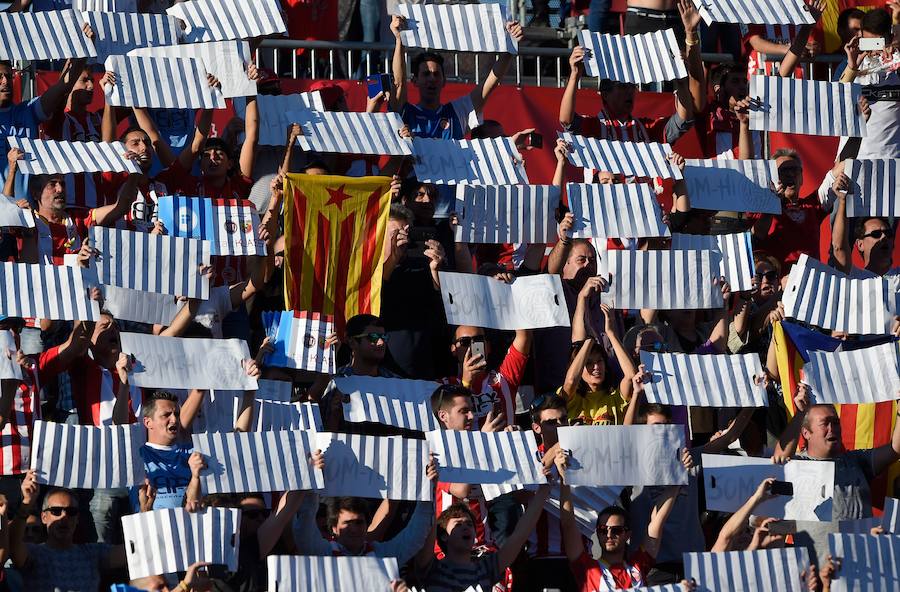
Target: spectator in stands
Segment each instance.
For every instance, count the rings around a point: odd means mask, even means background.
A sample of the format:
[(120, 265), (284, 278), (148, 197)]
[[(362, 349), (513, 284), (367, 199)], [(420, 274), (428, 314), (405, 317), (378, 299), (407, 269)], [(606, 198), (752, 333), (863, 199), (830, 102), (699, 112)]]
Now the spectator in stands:
[(842, 55), (843, 59), (834, 70), (832, 77), (833, 82), (840, 80), (847, 65), (847, 59), (844, 47), (854, 38), (861, 35), (862, 20), (866, 13), (857, 8), (850, 7), (843, 10), (838, 17), (836, 27), (836, 31), (841, 45), (832, 53)]
[(676, 38), (681, 46), (685, 35), (685, 26), (679, 17), (679, 13), (676, 7), (678, 0), (628, 0), (624, 26), (624, 32), (629, 35), (649, 33), (667, 29), (674, 29)]
[[(749, 132), (748, 110), (749, 102), (748, 98), (749, 86), (745, 70), (738, 64), (724, 63), (716, 66), (711, 70), (710, 79), (713, 95), (713, 101), (709, 103), (697, 119), (697, 129), (705, 157), (712, 158), (720, 156), (745, 159), (759, 158), (761, 153), (762, 139), (759, 132)], [(751, 134), (750, 138), (749, 150), (741, 150), (744, 129), (746, 125), (746, 134)]]
[(754, 256), (754, 265), (753, 290), (737, 294), (739, 298), (732, 323), (729, 328), (728, 349), (732, 354), (753, 352), (763, 355), (767, 352), (772, 312), (776, 310), (781, 299), (781, 267), (776, 259), (758, 251)]
[[(795, 74), (798, 78), (803, 76), (802, 70), (797, 70), (797, 66), (801, 58), (813, 60), (822, 51), (818, 39), (809, 39), (814, 26), (808, 25), (750, 25), (744, 37), (744, 43), (748, 58), (748, 76), (762, 73), (787, 77)], [(804, 0), (811, 15), (818, 21), (825, 9), (825, 0)], [(781, 62), (777, 71), (773, 68), (773, 64), (764, 62), (763, 55), (770, 60), (776, 59)]]
[[(407, 103), (406, 78), (406, 57), (400, 34), (405, 26), (405, 18), (394, 15), (390, 27), (396, 38), (392, 67), (394, 88), (389, 101), (390, 110), (400, 113), (413, 136), (428, 138), (462, 139), (470, 129), (479, 123), (487, 100), (503, 78), (512, 60), (512, 54), (504, 54), (497, 59), (481, 86), (476, 88), (469, 94), (447, 103), (441, 103), (441, 94), (446, 82), (442, 57), (432, 52), (419, 53), (411, 62), (412, 80), (419, 93), (419, 104)], [(524, 36), (521, 25), (513, 21), (507, 24), (507, 30), (514, 40), (521, 41)]]

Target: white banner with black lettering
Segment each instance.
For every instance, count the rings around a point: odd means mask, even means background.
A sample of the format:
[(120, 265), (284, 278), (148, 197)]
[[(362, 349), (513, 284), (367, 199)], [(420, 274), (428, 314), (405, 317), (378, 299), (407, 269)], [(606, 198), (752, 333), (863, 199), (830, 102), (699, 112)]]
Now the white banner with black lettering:
[(123, 488), (143, 484), (145, 477), (144, 464), (139, 452), (146, 439), (146, 432), (142, 424), (112, 425), (99, 427), (74, 425), (36, 420), (33, 426), (31, 468), (35, 470), (37, 483), (74, 489)]
[(90, 298), (89, 289), (97, 284), (97, 275), (92, 270), (62, 265), (51, 265), (2, 262), (0, 266), (0, 315), (10, 317), (34, 318), (52, 320), (76, 320), (95, 321), (99, 319), (100, 311), (98, 302)]
[(320, 432), (316, 434), (317, 448), (323, 451), (325, 456), (325, 488), (321, 495), (332, 497), (348, 496), (417, 501), (431, 501), (433, 497), (433, 487), (426, 475), (426, 468), (429, 461), (429, 449), (425, 440), (416, 440), (393, 436), (371, 436)]
[(17, 162), (21, 173), (32, 174), (101, 172), (116, 172), (141, 173), (137, 162), (123, 157), (126, 152), (123, 142), (77, 142), (46, 140), (39, 140), (10, 136), (8, 141), (11, 148), (20, 148), (24, 153), (23, 158)]
[(73, 10), (36, 12), (0, 12), (0, 60), (62, 60), (71, 58), (92, 57), (97, 55), (94, 46), (82, 30), (82, 17)]
[(527, 485), (547, 483), (542, 471), (543, 466), (538, 455), (534, 433), (530, 431), (492, 432), (441, 429), (426, 433), (426, 439), (437, 461), (442, 481), (477, 484), (482, 483)]
[(719, 273), (729, 284), (732, 292), (749, 291), (753, 289), (753, 279), (755, 271), (751, 232), (710, 236), (704, 235), (673, 234), (671, 249), (676, 250), (718, 250), (722, 255), (722, 261), (720, 266)]
[(574, 217), (572, 236), (576, 238), (633, 238), (670, 236), (669, 228), (664, 224), (662, 211), (652, 185), (644, 183), (630, 184), (591, 184), (569, 183), (566, 187), (569, 207)]
[(456, 242), (496, 244), (517, 243), (536, 244), (549, 243), (556, 240), (556, 222), (553, 213), (560, 203), (561, 193), (560, 188), (552, 185), (457, 185), (455, 212), (457, 217)]
[(451, 5), (399, 4), (397, 8), (398, 14), (406, 18), (406, 28), (401, 31), (401, 41), (405, 47), (417, 47), (434, 50), (518, 54), (518, 45), (506, 29), (506, 11), (502, 4), (457, 4)]
[(170, 337), (132, 333), (121, 333), (121, 347), (123, 352), (133, 355), (135, 359), (133, 370), (129, 377), (135, 386), (141, 387), (183, 389), (257, 390), (257, 381), (245, 373), (243, 362), (251, 358), (246, 341), (238, 339), (211, 339)]
[(900, 536), (891, 535), (845, 534), (832, 533), (828, 536), (830, 553), (839, 566), (829, 589), (833, 592), (881, 592), (900, 589), (900, 567), (897, 562), (900, 555)]
[(240, 510), (236, 508), (218, 508), (209, 507), (196, 512), (188, 512), (182, 508), (164, 509), (137, 513), (122, 517), (122, 522), (129, 577), (133, 579), (185, 571), (192, 564), (199, 561), (225, 565), (231, 573), (238, 570)]
[(579, 44), (585, 49), (584, 65), (587, 76), (633, 84), (643, 84), (681, 79), (688, 76), (686, 66), (676, 39), (674, 29), (659, 30), (654, 32), (634, 35), (620, 35), (593, 33), (584, 29), (578, 33)]
[(806, 592), (807, 587), (802, 576), (809, 565), (809, 551), (804, 547), (787, 548), (746, 551), (684, 553), (685, 576), (690, 580), (696, 581), (696, 592), (791, 592)]
[(194, 450), (204, 454), (207, 466), (200, 474), (204, 493), (240, 493), (318, 490), (324, 486), (324, 479), (321, 470), (313, 466), (311, 458), (314, 444), (310, 440), (310, 432), (298, 430), (285, 431), (264, 431), (198, 434), (192, 435)]
[(834, 463), (830, 463), (808, 460), (792, 460), (785, 464), (775, 464), (768, 458), (761, 458), (725, 455), (703, 454), (702, 459), (704, 485), (707, 509), (725, 512), (736, 512), (756, 490), (761, 482), (767, 478), (790, 482), (793, 487), (793, 495), (776, 495), (755, 507), (754, 514), (783, 519), (815, 521), (830, 521), (832, 517), (832, 502), (834, 494)]
[(101, 11), (81, 13), (94, 32), (94, 42), (97, 52), (96, 62), (101, 63), (110, 55), (123, 55), (134, 49), (178, 44), (180, 30), (176, 19), (167, 15)]
[(648, 308), (660, 310), (697, 309), (721, 308), (724, 303), (720, 287), (717, 282), (722, 256), (718, 251), (698, 250), (652, 250), (648, 251), (608, 250), (604, 261), (600, 261), (601, 275), (610, 274), (611, 279), (608, 291), (601, 294), (602, 301), (616, 309), (632, 309)]
[(231, 40), (166, 46), (136, 49), (128, 52), (129, 56), (194, 58), (201, 61), (206, 71), (216, 77), (221, 84), (222, 95), (226, 98), (257, 96), (257, 82), (249, 79), (246, 68), (253, 58), (247, 41)]
[(758, 354), (714, 355), (671, 353), (657, 353), (641, 351), (640, 358), (651, 378), (645, 385), (647, 402), (668, 405), (687, 405), (695, 407), (764, 407), (769, 405), (764, 383), (760, 381), (765, 375)]
[(753, 75), (750, 82), (750, 129), (756, 131), (793, 133), (806, 135), (863, 137), (867, 135), (865, 118), (857, 105), (862, 93), (862, 86), (857, 84), (800, 79), (789, 77)]
[(791, 269), (782, 299), (784, 306), (785, 316), (824, 329), (862, 335), (873, 334), (886, 334), (890, 332), (896, 310), (896, 294), (888, 281), (882, 278), (852, 279), (819, 261), (802, 254), (797, 262)]
[(465, 325), (503, 330), (530, 329), (559, 326), (570, 327), (569, 315), (560, 277), (554, 274), (546, 274), (518, 277), (510, 284), (482, 275), (440, 271), (439, 275), (443, 302), (448, 324)]
[(846, 204), (848, 217), (880, 216), (885, 217), (900, 217), (900, 202), (897, 198), (900, 193), (900, 159), (849, 160), (845, 161), (845, 170), (851, 182)]
[(35, 218), (30, 208), (23, 208), (18, 205), (11, 199), (4, 196), (0, 195), (0, 228), (9, 228), (13, 227), (26, 228), (35, 228)]
[(342, 404), (344, 419), (352, 423), (367, 422), (375, 422), (396, 427), (424, 432), (437, 429), (438, 425), (431, 406), (431, 395), (439, 385), (433, 381), (361, 376), (349, 376), (333, 378), (338, 391), (350, 398)]
[[(276, 146), (283, 147), (287, 140), (287, 127), (293, 123), (299, 123), (290, 120), (287, 114), (307, 109), (319, 111), (324, 111), (324, 105), (319, 91), (279, 95), (257, 95), (257, 105), (260, 120), (259, 141), (259, 146)], [(244, 120), (246, 113), (246, 101), (239, 98), (233, 102), (236, 115)]]
[(764, 25), (810, 25), (815, 24), (816, 20), (811, 14), (807, 6), (803, 0), (767, 0), (758, 3), (741, 0), (718, 0), (711, 2), (704, 0), (692, 0), (701, 16), (708, 25), (714, 22), (747, 25), (753, 24)]
[(841, 404), (848, 403), (858, 404), (893, 401), (900, 397), (900, 347), (897, 342), (889, 342), (884, 344), (851, 350), (830, 352), (813, 350), (809, 351), (809, 362), (803, 366), (803, 381), (811, 387), (811, 402), (818, 404), (823, 403)]
[(385, 558), (370, 556), (358, 557), (324, 556), (272, 555), (267, 558), (268, 590), (274, 592), (308, 591), (357, 592), (364, 590), (381, 591), (388, 592), (391, 588), (391, 581), (400, 578), (396, 557)]
[(415, 137), (413, 141), (414, 164), (415, 176), (420, 183), (493, 185), (528, 184), (528, 179), (523, 159), (511, 138), (507, 137), (467, 140), (448, 140)]
[(412, 154), (412, 140), (398, 136), (400, 129), (405, 125), (399, 114), (391, 112), (382, 113), (341, 112), (303, 110), (290, 112), (286, 115), (290, 121), (298, 123), (302, 129), (302, 134), (296, 141), (304, 151), (328, 153), (407, 156)]
[(100, 253), (93, 263), (101, 283), (129, 289), (193, 298), (208, 299), (210, 286), (209, 276), (201, 273), (201, 266), (210, 263), (210, 242), (198, 240), (145, 233), (95, 226), (89, 229), (90, 245)]
[(557, 428), (560, 447), (570, 452), (569, 467), (566, 472), (566, 480), (570, 485), (613, 486), (686, 485), (688, 480), (688, 474), (681, 461), (682, 450), (685, 446), (685, 427), (678, 425), (635, 425), (631, 426), (578, 426)]
[(104, 63), (106, 71), (116, 74), (116, 85), (104, 87), (107, 102), (112, 106), (123, 107), (139, 107), (169, 109), (221, 109), (226, 107), (225, 99), (220, 88), (209, 86), (206, 71), (201, 61), (190, 58), (168, 57), (147, 57), (114, 55), (108, 57)]
[(638, 177), (682, 179), (681, 170), (668, 161), (668, 156), (673, 151), (669, 144), (646, 142), (626, 142), (594, 138), (563, 132), (557, 135), (571, 145), (572, 150), (568, 155), (569, 162), (578, 167)]
[(184, 38), (187, 43), (244, 39), (267, 36), (276, 33), (285, 33), (287, 29), (281, 13), (281, 6), (278, 0), (193, 0), (189, 2), (179, 2), (167, 9), (167, 13), (181, 20), (185, 24)]
[(774, 191), (778, 178), (777, 166), (775, 160), (734, 160), (712, 159), (701, 160), (687, 159), (685, 164), (684, 177), (692, 208), (715, 211), (729, 211), (759, 213), (781, 214), (782, 210), (781, 201)]

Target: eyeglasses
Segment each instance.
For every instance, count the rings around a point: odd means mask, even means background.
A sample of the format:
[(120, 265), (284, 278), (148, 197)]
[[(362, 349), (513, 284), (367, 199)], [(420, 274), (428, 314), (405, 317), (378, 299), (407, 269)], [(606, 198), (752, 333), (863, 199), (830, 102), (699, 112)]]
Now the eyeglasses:
[(268, 518), (271, 512), (269, 509), (261, 508), (256, 508), (254, 509), (242, 509), (242, 517), (252, 520), (255, 520)]
[(863, 235), (863, 238), (872, 238), (876, 240), (879, 240), (884, 237), (888, 235), (887, 231), (883, 229), (875, 229)]
[(375, 332), (366, 333), (350, 336), (355, 339), (366, 339), (373, 345), (377, 344), (379, 340), (386, 342), (388, 341), (388, 334)]
[(456, 343), (465, 348), (470, 347), (473, 342), (479, 343), (483, 343), (486, 341), (484, 335), (478, 335), (474, 336), (470, 336), (462, 337), (456, 339)]
[(608, 538), (621, 536), (627, 532), (628, 528), (624, 526), (597, 526), (597, 535), (606, 535)]
[(771, 270), (764, 272), (758, 272), (754, 274), (757, 279), (765, 279), (771, 282), (777, 281), (778, 275), (777, 271), (773, 270)]
[(69, 517), (74, 517), (78, 516), (79, 512), (79, 507), (67, 506), (66, 507), (60, 506), (52, 506), (45, 509), (44, 511), (50, 513), (54, 516), (58, 517), (65, 513)]
[(665, 352), (669, 349), (667, 343), (660, 341), (654, 341), (654, 342), (640, 345), (640, 351), (655, 352), (657, 353), (661, 352)]

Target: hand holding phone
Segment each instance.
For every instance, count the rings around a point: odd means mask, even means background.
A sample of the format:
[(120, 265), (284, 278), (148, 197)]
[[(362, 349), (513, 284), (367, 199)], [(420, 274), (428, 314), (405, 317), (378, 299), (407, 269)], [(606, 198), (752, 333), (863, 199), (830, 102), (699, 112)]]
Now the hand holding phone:
[(793, 496), (794, 492), (793, 483), (785, 481), (774, 480), (770, 487), (770, 494), (776, 495)]

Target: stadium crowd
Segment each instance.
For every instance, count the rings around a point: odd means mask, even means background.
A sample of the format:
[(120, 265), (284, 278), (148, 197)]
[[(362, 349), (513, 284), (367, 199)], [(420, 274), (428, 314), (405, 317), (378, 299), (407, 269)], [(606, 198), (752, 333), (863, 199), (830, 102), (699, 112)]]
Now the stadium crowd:
[[(24, 381), (2, 380), (0, 420), (0, 590), (50, 591), (137, 590), (267, 590), (267, 555), (395, 556), (402, 571), (392, 590), (464, 591), (473, 586), (500, 591), (600, 591), (666, 584), (705, 589), (687, 578), (682, 554), (807, 546), (811, 563), (798, 576), (807, 590), (829, 590), (842, 565), (829, 555), (827, 538), (839, 522), (873, 518), (873, 485), (900, 460), (900, 424), (895, 403), (889, 422), (876, 425), (885, 444), (869, 449), (847, 450), (841, 438), (842, 423), (833, 404), (811, 404), (809, 388), (784, 375), (773, 334), (785, 315), (782, 297), (792, 266), (805, 254), (818, 259), (822, 222), (831, 217), (830, 267), (854, 278), (884, 277), (900, 295), (900, 275), (894, 267), (896, 219), (848, 216), (848, 158), (900, 158), (900, 102), (859, 100), (858, 108), (868, 121), (868, 136), (844, 143), (819, 191), (803, 195), (804, 163), (792, 149), (766, 154), (760, 132), (751, 131), (747, 60), (761, 53), (782, 55), (770, 75), (795, 76), (801, 61), (818, 51), (809, 26), (793, 27), (790, 39), (772, 39), (750, 27), (741, 62), (712, 64), (701, 61), (700, 15), (691, 0), (637, 2), (630, 33), (675, 27), (689, 76), (675, 82), (671, 116), (651, 119), (634, 116), (637, 85), (603, 80), (601, 113), (579, 113), (575, 103), (586, 51), (575, 46), (558, 116), (560, 130), (609, 140), (675, 143), (693, 127), (707, 158), (772, 159), (777, 163), (781, 215), (692, 209), (687, 184), (588, 170), (587, 183), (650, 183), (659, 196), (670, 231), (700, 234), (752, 233), (753, 289), (739, 292), (717, 278), (725, 304), (720, 310), (622, 310), (600, 302), (610, 280), (597, 269), (609, 249), (668, 249), (667, 239), (610, 239), (607, 244), (572, 236), (577, 220), (562, 202), (557, 210), (557, 240), (549, 244), (466, 244), (455, 240), (456, 216), (437, 216), (441, 188), (415, 179), (409, 158), (302, 152), (297, 144), (301, 125), (286, 128), (284, 148), (259, 147), (260, 114), (253, 96), (221, 137), (211, 135), (212, 110), (199, 110), (178, 146), (164, 110), (107, 106), (90, 112), (95, 85), (115, 85), (117, 72), (100, 72), (80, 57), (67, 60), (56, 82), (32, 100), (15, 102), (13, 64), (0, 61), (0, 145), (5, 153), (3, 198), (34, 213), (35, 229), (2, 228), (3, 261), (90, 267), (97, 253), (87, 234), (95, 226), (161, 234), (169, 231), (154, 213), (157, 196), (177, 194), (229, 201), (253, 198), (267, 255), (223, 258), (203, 270), (213, 283), (208, 300), (189, 299), (167, 326), (120, 320), (105, 310), (102, 286), (91, 293), (103, 310), (98, 322), (3, 318), (0, 325), (16, 342), (10, 356), (24, 369)], [(236, 495), (204, 493), (201, 476), (209, 461), (192, 446), (195, 419), (211, 405), (209, 391), (193, 390), (185, 395), (132, 385), (133, 357), (121, 345), (120, 332), (210, 339), (239, 338), (251, 345), (243, 370), (251, 377), (291, 382), (294, 401), (317, 403), (325, 431), (424, 438), (422, 434), (383, 425), (346, 422), (333, 376), (266, 365), (273, 346), (261, 314), (285, 309), (285, 177), (291, 175), (391, 176), (391, 206), (383, 245), (381, 311), (352, 316), (328, 342), (339, 360), (334, 375), (436, 380), (430, 406), (441, 430), (533, 430), (548, 484), (488, 497), (479, 483), (445, 483), (434, 459), (425, 469), (434, 489), (434, 503), (323, 496), (310, 490)], [(532, 150), (552, 150), (557, 162), (552, 185), (583, 181), (566, 163), (573, 147), (562, 140), (536, 148), (527, 119), (514, 131), (482, 116), (514, 57), (501, 55), (481, 84), (463, 96), (447, 96), (444, 55), (403, 47), (404, 18), (394, 15), (393, 85), (368, 101), (367, 112), (399, 112), (403, 137), (453, 139), (511, 136), (526, 158)], [(597, 527), (586, 537), (567, 478), (569, 455), (557, 443), (557, 428), (573, 425), (614, 426), (684, 424), (689, 444), (680, 454), (687, 485), (626, 487), (609, 506), (591, 508)], [(146, 429), (144, 486), (128, 489), (69, 490), (38, 485), (29, 447), (37, 420), (92, 426), (141, 422)], [(777, 464), (800, 458), (835, 464), (832, 521), (776, 528), (780, 520), (753, 513), (758, 505), (775, 496), (767, 478), (733, 515), (705, 508), (702, 454), (771, 458)], [(183, 507), (192, 512), (209, 507), (240, 508), (240, 556), (236, 573), (198, 562), (182, 573), (129, 580), (121, 518), (131, 513)], [(641, 353), (756, 354), (762, 363), (769, 405), (759, 409), (691, 408), (647, 403)], [(559, 275), (572, 326), (510, 331), (448, 325), (441, 296), (440, 271), (488, 275), (508, 284), (531, 274)], [(846, 58), (838, 79), (871, 87), (898, 87), (900, 2), (866, 11), (848, 10), (841, 22)], [(8, 145), (7, 136), (89, 142), (121, 142), (141, 172), (26, 175), (20, 170), (24, 152)], [(249, 63), (246, 73), (262, 94), (278, 94), (277, 74)], [(247, 391), (235, 416), (234, 431), (253, 431), (254, 391)], [(341, 87), (323, 82), (320, 88), (327, 110), (347, 110)], [(860, 51), (861, 39), (884, 39), (884, 50)], [(808, 328), (849, 342), (873, 338)], [(318, 450), (307, 460), (322, 469), (326, 458)], [(522, 26), (509, 23), (509, 36), (522, 40)], [(821, 0), (807, 7), (818, 19), (825, 6)], [(407, 86), (416, 86), (417, 103), (408, 101)], [(684, 158), (672, 153), (672, 165), (684, 169)], [(900, 492), (900, 481), (888, 481), (887, 491)], [(29, 9), (29, 1), (17, 0), (12, 9)]]

